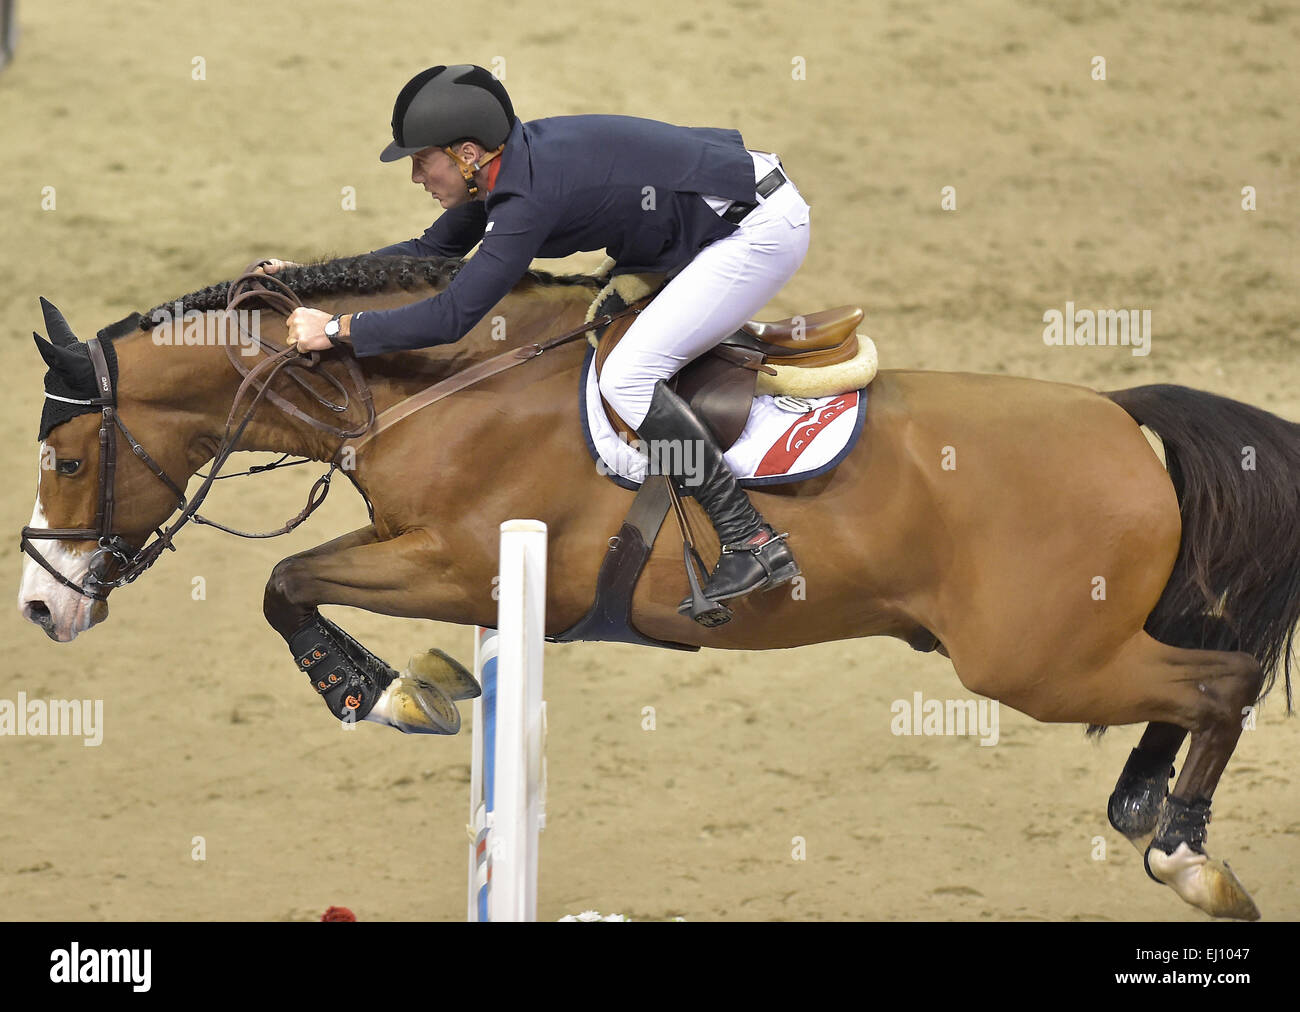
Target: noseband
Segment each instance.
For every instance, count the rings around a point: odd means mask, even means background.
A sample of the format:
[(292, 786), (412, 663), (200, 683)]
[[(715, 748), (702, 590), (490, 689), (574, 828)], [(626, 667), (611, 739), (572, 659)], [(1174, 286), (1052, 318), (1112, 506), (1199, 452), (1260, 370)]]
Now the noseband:
[[(244, 377), (232, 401), (221, 442), (205, 480), (191, 501), (133, 436), (117, 412), (116, 395), (99, 337), (86, 341), (100, 396), (72, 402), (100, 408), (98, 498), (94, 528), (22, 528), (20, 548), (62, 584), (93, 600), (104, 600), (112, 589), (133, 582), (158, 559), (164, 549), (176, 550), (172, 539), (190, 519), (245, 538), (267, 538), (287, 533), (303, 522), (324, 501), (340, 459), (337, 453), (327, 472), (312, 485), (305, 508), (281, 528), (266, 533), (247, 533), (208, 520), (197, 511), (264, 397), (315, 427), (345, 440), (368, 431), (376, 419), (372, 396), (353, 355), (343, 358), (368, 416), (356, 429), (334, 427), (311, 417), (269, 390), (274, 377), (285, 367), (314, 368), (319, 362), (318, 354), (301, 355), (294, 346), (278, 350), (242, 329), (241, 333), (270, 355), (248, 370), (239, 362), (232, 342), (225, 345), (233, 365)], [(156, 528), (154, 540), (137, 550), (113, 530), (117, 437), (119, 430), (133, 452), (173, 494), (182, 513), (168, 529)], [(302, 303), (278, 278), (249, 271), (230, 285), (227, 312), (249, 299), (261, 299), (286, 315)], [(80, 585), (63, 576), (35, 547), (34, 540), (95, 541), (85, 581)], [(339, 381), (325, 372), (317, 372), (344, 395), (340, 405), (318, 394), (296, 371), (285, 372), (322, 405), (335, 412), (347, 410), (347, 393)], [(252, 384), (259, 387), (236, 425), (235, 415), (245, 393)], [(265, 289), (267, 280), (277, 284), (283, 292)], [(108, 577), (116, 565), (116, 577)]]

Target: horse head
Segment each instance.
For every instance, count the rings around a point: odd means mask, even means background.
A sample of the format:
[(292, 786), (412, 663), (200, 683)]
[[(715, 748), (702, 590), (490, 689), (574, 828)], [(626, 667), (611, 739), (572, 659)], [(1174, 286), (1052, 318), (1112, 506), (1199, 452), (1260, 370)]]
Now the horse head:
[[(64, 643), (108, 616), (106, 598), (114, 572), (176, 508), (177, 498), (172, 490), (152, 476), (126, 432), (111, 419), (123, 410), (161, 468), (183, 480), (187, 476), (185, 447), (174, 436), (164, 439), (170, 427), (164, 423), (173, 410), (154, 398), (126, 397), (118, 384), (116, 339), (138, 328), (136, 315), (100, 332), (95, 355), (91, 343), (80, 341), (63, 315), (51, 302), (41, 299), (47, 338), (32, 335), (47, 369), (44, 379), (45, 400), (39, 429), (40, 451), (36, 502), (29, 526), (24, 532), (24, 565), (18, 603), (24, 617), (42, 627), (51, 638)], [(42, 536), (41, 531), (56, 531), (67, 536)]]

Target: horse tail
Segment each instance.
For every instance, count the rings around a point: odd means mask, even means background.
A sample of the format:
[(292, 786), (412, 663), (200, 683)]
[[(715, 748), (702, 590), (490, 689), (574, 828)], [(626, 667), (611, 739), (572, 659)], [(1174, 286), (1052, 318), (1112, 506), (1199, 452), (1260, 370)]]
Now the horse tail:
[(1257, 659), (1266, 676), (1260, 699), (1273, 687), (1279, 665), (1285, 673), (1287, 712), (1292, 713), (1292, 646), (1300, 610), (1300, 426), (1248, 404), (1183, 386), (1162, 384), (1105, 393), (1138, 422), (1154, 431), (1164, 442), (1167, 468), (1177, 494), (1182, 521), (1181, 541), (1173, 573), (1144, 628), (1153, 638), (1170, 645), (1188, 648), (1247, 652)]

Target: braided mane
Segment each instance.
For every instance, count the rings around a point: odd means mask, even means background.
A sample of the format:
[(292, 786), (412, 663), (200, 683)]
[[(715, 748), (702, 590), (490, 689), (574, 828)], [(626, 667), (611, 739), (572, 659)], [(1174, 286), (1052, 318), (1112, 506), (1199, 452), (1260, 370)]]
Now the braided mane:
[[(285, 283), (304, 301), (342, 294), (369, 294), (424, 286), (443, 288), (453, 280), (464, 262), (457, 258), (363, 255), (348, 257), (281, 269), (273, 276)], [(179, 312), (220, 310), (225, 309), (231, 281), (224, 281), (198, 290), (153, 308), (140, 318), (138, 328), (149, 332), (156, 324), (155, 315), (175, 314), (179, 302)], [(520, 283), (548, 286), (579, 286), (595, 292), (605, 283), (600, 279), (580, 274), (558, 275), (542, 271), (529, 270)]]

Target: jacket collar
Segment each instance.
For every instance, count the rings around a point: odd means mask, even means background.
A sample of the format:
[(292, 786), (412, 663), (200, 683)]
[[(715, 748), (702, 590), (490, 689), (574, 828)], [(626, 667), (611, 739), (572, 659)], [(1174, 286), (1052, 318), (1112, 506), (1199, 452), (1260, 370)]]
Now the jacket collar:
[(530, 192), (532, 187), (532, 166), (525, 123), (517, 119), (506, 140), (503, 152), (495, 161), (500, 165), (487, 197), (488, 201), (509, 195), (524, 195)]

